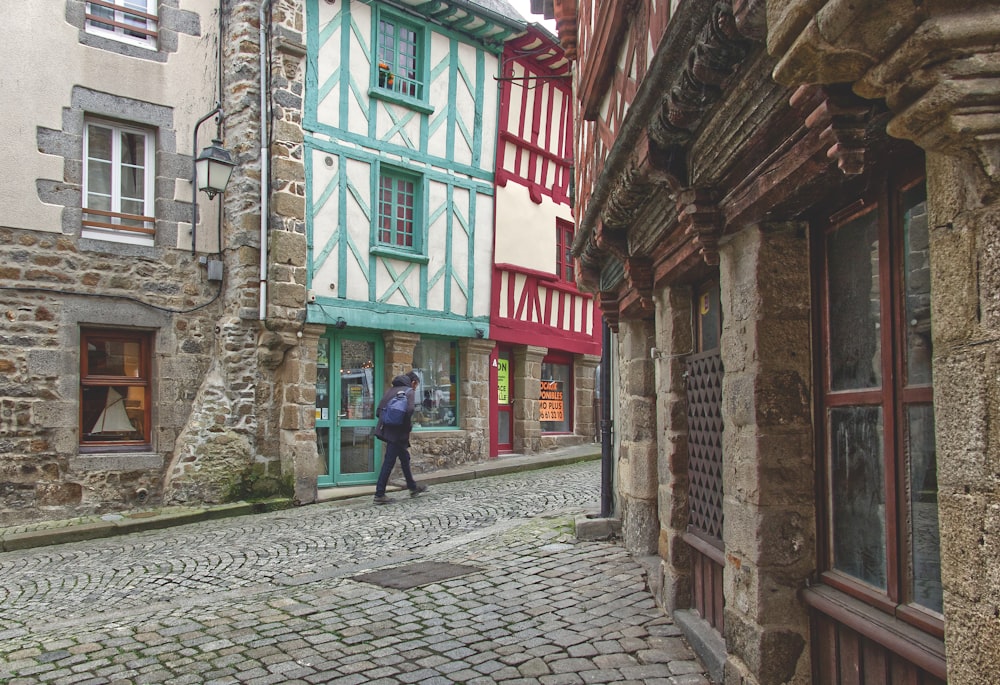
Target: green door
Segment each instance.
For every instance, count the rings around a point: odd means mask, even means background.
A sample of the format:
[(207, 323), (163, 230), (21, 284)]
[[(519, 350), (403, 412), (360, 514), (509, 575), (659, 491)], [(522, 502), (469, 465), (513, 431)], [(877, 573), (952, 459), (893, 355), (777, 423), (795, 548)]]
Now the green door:
[(375, 483), (381, 462), (381, 451), (374, 436), (376, 422), (375, 409), (382, 393), (382, 345), (378, 335), (344, 334), (332, 329), (320, 341), (318, 360), (316, 425), (318, 445), (322, 466), (318, 486), (328, 486)]

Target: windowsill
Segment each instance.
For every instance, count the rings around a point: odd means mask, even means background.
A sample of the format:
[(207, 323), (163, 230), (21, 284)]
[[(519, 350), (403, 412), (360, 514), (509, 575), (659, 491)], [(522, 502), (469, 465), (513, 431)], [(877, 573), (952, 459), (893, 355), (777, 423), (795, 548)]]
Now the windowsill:
[(368, 92), (369, 97), (389, 102), (412, 109), (425, 114), (431, 114), (435, 111), (434, 107), (429, 105), (425, 102), (409, 97), (397, 94), (393, 92), (377, 87), (370, 87)]
[[(76, 471), (130, 471), (145, 470), (150, 471), (162, 469), (163, 465), (163, 458), (161, 454), (149, 451), (148, 446), (136, 446), (137, 451), (125, 452), (110, 451), (107, 447), (98, 448), (80, 447), (81, 452), (75, 457), (70, 457), (70, 469)], [(88, 452), (82, 451), (96, 449), (101, 451)]]
[(376, 245), (371, 248), (370, 253), (375, 255), (414, 262), (414, 263), (425, 264), (429, 263), (429, 257), (425, 255), (413, 252), (410, 252), (382, 245)]
[(899, 619), (826, 585), (815, 585), (803, 590), (802, 597), (808, 606), (896, 653), (937, 677), (946, 678), (944, 642)]

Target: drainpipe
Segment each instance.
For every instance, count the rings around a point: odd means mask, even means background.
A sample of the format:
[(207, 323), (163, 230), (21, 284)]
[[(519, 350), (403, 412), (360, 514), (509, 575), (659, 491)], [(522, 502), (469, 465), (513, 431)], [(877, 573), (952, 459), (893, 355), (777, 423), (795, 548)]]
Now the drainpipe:
[(271, 0), (262, 0), (259, 10), (259, 45), (260, 67), (260, 162), (261, 166), (260, 217), (260, 262), (259, 285), (259, 320), (263, 321), (266, 317), (268, 252), (269, 194), (270, 187), (269, 178), (269, 164), (267, 91), (268, 76), (267, 71), (266, 18), (269, 14)]
[(611, 331), (606, 318), (602, 317), (603, 326), (602, 339), (602, 356), (600, 366), (601, 424), (601, 507), (600, 518), (611, 518), (613, 511), (612, 472), (612, 430), (613, 422), (611, 416), (611, 365), (610, 361)]

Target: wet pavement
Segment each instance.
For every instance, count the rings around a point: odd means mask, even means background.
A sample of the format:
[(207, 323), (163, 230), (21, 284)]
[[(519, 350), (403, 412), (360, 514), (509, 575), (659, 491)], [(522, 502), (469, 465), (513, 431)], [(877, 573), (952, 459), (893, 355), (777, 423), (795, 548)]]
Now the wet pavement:
[(186, 683), (436, 683), (573, 685), (579, 683), (636, 683), (708, 685), (705, 672), (677, 628), (652, 599), (645, 585), (643, 567), (614, 542), (577, 540), (573, 522), (599, 502), (600, 463), (593, 461), (436, 484), (425, 495), (413, 499), (397, 492), (391, 505), (376, 507), (368, 496), (96, 539), (0, 553), (0, 682), (9, 684)]

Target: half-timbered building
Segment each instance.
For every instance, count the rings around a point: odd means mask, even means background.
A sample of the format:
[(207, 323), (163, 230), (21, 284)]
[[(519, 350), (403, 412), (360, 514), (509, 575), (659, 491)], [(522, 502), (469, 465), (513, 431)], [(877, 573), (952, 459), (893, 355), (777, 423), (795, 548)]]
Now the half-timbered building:
[(556, 19), (562, 46), (576, 58), (576, 255), (581, 283), (595, 292), (615, 334), (614, 505), (628, 550), (653, 560), (649, 586), (702, 654), (716, 681), (728, 683), (990, 683), (1000, 665), (997, 517), (1000, 495), (993, 445), (997, 443), (997, 325), (998, 91), (999, 15), (993, 2), (948, 3), (739, 0), (626, 3), (582, 1), (534, 3)]
[(490, 279), (493, 253), (494, 183), (501, 57), (505, 40), (524, 32), (525, 21), (505, 2), (427, 4), (420, 2), (334, 3), (310, 0), (305, 3), (307, 65), (303, 114), (307, 268), (305, 320), (317, 354), (315, 425), (320, 462), (319, 487), (375, 482), (382, 453), (373, 435), (377, 402), (392, 376), (414, 369), (420, 378), (412, 451), (415, 469), (487, 459), (489, 452)]
[(573, 163), (573, 108), (570, 66), (556, 38), (541, 25), (531, 24), (525, 34), (506, 42), (502, 61), (499, 136), (496, 159), (496, 214), (490, 313), (490, 337), (497, 345), (490, 362), (491, 384), (491, 457), (504, 452), (528, 453), (595, 438), (595, 373), (600, 347), (601, 320), (593, 295), (577, 289), (572, 248), (575, 234), (571, 203)]

